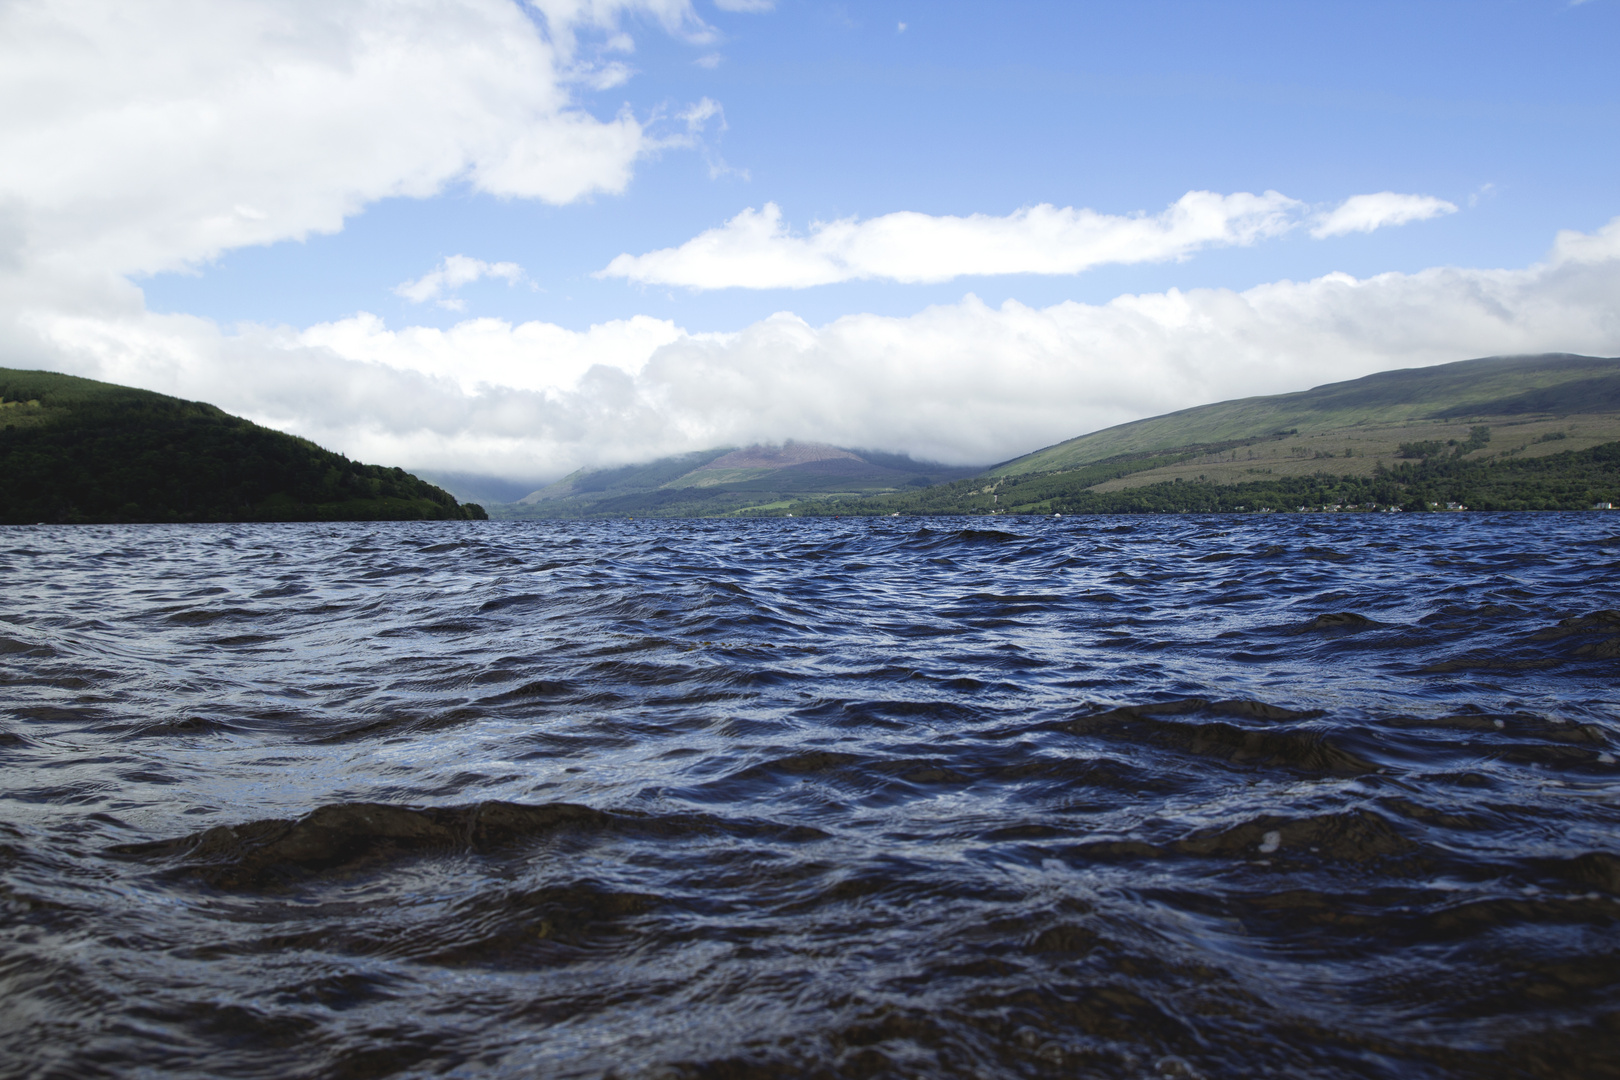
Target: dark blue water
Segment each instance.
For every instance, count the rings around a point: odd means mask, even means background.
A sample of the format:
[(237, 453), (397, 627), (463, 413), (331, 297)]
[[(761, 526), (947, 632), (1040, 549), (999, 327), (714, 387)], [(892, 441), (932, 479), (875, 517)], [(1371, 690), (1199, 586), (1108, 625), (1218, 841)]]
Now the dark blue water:
[(7, 1077), (1620, 1076), (1620, 518), (1591, 515), (1271, 515), (1262, 517), (7, 528), (0, 531), (0, 1069)]

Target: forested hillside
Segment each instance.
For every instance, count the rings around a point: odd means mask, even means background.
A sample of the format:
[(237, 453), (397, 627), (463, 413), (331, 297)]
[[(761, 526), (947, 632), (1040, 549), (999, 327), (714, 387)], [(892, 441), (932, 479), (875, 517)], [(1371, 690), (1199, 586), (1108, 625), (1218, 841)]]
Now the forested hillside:
[(31, 523), (457, 519), (485, 517), (484, 512), (400, 469), (357, 463), (302, 439), (259, 426), (207, 404), (62, 374), (0, 368), (0, 523)]

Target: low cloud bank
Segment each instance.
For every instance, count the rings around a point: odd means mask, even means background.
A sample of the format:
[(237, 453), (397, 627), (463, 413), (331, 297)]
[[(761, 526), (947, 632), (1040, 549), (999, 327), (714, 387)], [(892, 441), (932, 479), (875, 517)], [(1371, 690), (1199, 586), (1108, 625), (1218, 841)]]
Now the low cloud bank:
[(1116, 423), (1216, 400), (1294, 390), (1393, 368), (1427, 365), (1489, 354), (1564, 351), (1614, 355), (1620, 348), (1620, 224), (1620, 217), (1595, 234), (1561, 233), (1545, 261), (1519, 270), (1441, 268), (1360, 279), (1341, 274), (1244, 290), (1206, 289), (1123, 296), (1101, 306), (1069, 302), (1039, 309), (1012, 302), (993, 308), (971, 296), (902, 318), (853, 314), (817, 328), (785, 312), (729, 334), (688, 334), (666, 321), (638, 317), (576, 332), (545, 324), (471, 320), (446, 331), (416, 328), (393, 331), (369, 314), (304, 330), (253, 328), (229, 335), (205, 319), (145, 313), (133, 295), (122, 313), (34, 318), (26, 345), (61, 369), (208, 400), (365, 460), (538, 479), (556, 477), (583, 465), (621, 463), (710, 446), (796, 438), (893, 450), (954, 463), (989, 463)]

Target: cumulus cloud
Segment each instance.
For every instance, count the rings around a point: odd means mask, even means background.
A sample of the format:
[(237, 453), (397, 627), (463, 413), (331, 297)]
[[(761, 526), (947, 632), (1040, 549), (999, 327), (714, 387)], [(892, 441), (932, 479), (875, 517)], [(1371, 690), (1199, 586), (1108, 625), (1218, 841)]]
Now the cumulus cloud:
[(685, 336), (671, 321), (641, 316), (594, 325), (585, 331), (574, 331), (536, 320), (515, 325), (495, 318), (468, 319), (447, 330), (420, 326), (390, 331), (382, 319), (369, 313), (317, 325), (301, 332), (276, 335), (287, 349), (311, 348), (354, 361), (413, 372), (455, 385), (458, 393), (468, 395), (508, 390), (565, 393), (574, 389), (593, 367), (609, 368), (632, 377), (637, 376), (656, 350)]
[(464, 310), (464, 303), (458, 298), (446, 296), (463, 286), (485, 278), (500, 278), (512, 285), (526, 280), (522, 267), (512, 262), (491, 263), (459, 254), (444, 258), (435, 269), (417, 279), (402, 283), (393, 289), (396, 294), (414, 303), (422, 303), (433, 299), (440, 306), (455, 310)]
[(1317, 239), (1344, 235), (1354, 232), (1371, 232), (1382, 227), (1402, 225), (1456, 212), (1459, 207), (1449, 202), (1432, 196), (1386, 192), (1351, 196), (1331, 211), (1321, 215), (1310, 232)]
[(978, 214), (964, 217), (898, 212), (862, 221), (853, 218), (813, 224), (807, 237), (791, 234), (776, 203), (767, 203), (762, 210), (746, 209), (721, 227), (704, 232), (681, 246), (640, 255), (621, 254), (597, 275), (650, 284), (686, 286), (693, 289), (746, 288), (799, 288), (860, 279), (886, 279), (909, 283), (935, 283), (970, 274), (1072, 274), (1100, 264), (1179, 260), (1204, 247), (1249, 244), (1292, 228), (1298, 203), (1274, 191), (1225, 195), (1194, 190), (1157, 215), (1104, 215), (1091, 210), (1038, 205), (1001, 217)]
[(538, 0), (532, 11), (511, 0), (239, 0), (231, 2), (80, 0), (70, 3), (11, 3), (0, 7), (0, 208), (13, 216), (12, 255), (41, 267), (128, 274), (185, 268), (232, 248), (336, 231), (345, 217), (386, 196), (429, 196), (460, 180), (489, 193), (565, 203), (594, 192), (619, 192), (655, 141), (628, 109), (602, 119), (578, 107), (571, 85), (620, 77), (581, 53), (581, 33), (610, 30), (625, 11), (636, 8), (691, 37), (706, 31), (686, 0)]
[(230, 335), (202, 319), (147, 314), (134, 304), (122, 318), (59, 318), (38, 324), (36, 343), (86, 374), (206, 399), (364, 459), (544, 479), (583, 465), (633, 461), (700, 447), (792, 438), (896, 450), (953, 462), (989, 463), (1111, 424), (1219, 399), (1287, 391), (1398, 367), (1421, 366), (1482, 355), (1563, 350), (1614, 356), (1620, 345), (1620, 218), (1593, 234), (1561, 232), (1545, 261), (1524, 269), (1439, 268), (1358, 279), (1344, 274), (1237, 290), (1207, 289), (1124, 296), (1105, 304), (987, 305), (972, 297), (902, 317), (851, 315), (817, 328), (786, 312), (728, 334), (689, 334), (662, 320), (627, 320), (577, 333), (544, 324), (474, 320), (447, 331), (393, 330), (369, 315), (307, 330), (254, 328)]
[[(1305, 205), (1276, 192), (1223, 194), (1193, 190), (1158, 215), (1105, 215), (1092, 210), (1041, 204), (1001, 217), (978, 214), (962, 217), (899, 212), (861, 221), (853, 218), (813, 224), (806, 236), (793, 235), (776, 203), (745, 210), (720, 227), (702, 233), (678, 247), (637, 255), (621, 254), (596, 275), (649, 284), (681, 286), (699, 290), (729, 288), (800, 288), (863, 279), (884, 279), (909, 283), (936, 283), (967, 275), (1074, 274), (1098, 265), (1183, 260), (1205, 247), (1248, 245), (1297, 227)], [(1388, 192), (1354, 196), (1319, 217), (1311, 235), (1322, 238), (1402, 224), (1457, 211), (1454, 205), (1434, 197)]]
[[(897, 450), (958, 462), (990, 462), (1113, 423), (1218, 398), (1287, 390), (1384, 369), (1513, 351), (1620, 352), (1620, 219), (1595, 234), (1560, 233), (1547, 261), (1522, 270), (1459, 269), (1121, 297), (1109, 303), (990, 307), (971, 297), (900, 318), (856, 314), (816, 327), (786, 312), (728, 334), (692, 334), (663, 319), (627, 318), (576, 331), (543, 323), (471, 319), (449, 329), (393, 328), (370, 314), (305, 328), (251, 325), (227, 330), (206, 318), (149, 312), (130, 275), (194, 266), (228, 249), (340, 229), (344, 217), (385, 196), (429, 196), (458, 181), (494, 194), (560, 202), (622, 189), (641, 156), (663, 145), (629, 110), (604, 118), (582, 109), (573, 90), (623, 76), (620, 19), (634, 9), (695, 43), (713, 37), (685, 0), (245, 0), (236, 2), (67, 0), (0, 4), (0, 356), (10, 365), (67, 371), (205, 400), (368, 461), (536, 478), (718, 444), (796, 438)], [(1041, 205), (1004, 217), (903, 214), (814, 226), (807, 237), (790, 233), (773, 204), (670, 251), (614, 260), (612, 275), (704, 288), (735, 284), (800, 285), (862, 277), (934, 282), (963, 273), (1072, 273), (1097, 263), (1179, 259), (1209, 245), (1250, 243), (1299, 225), (1310, 210), (1282, 195), (1191, 193), (1160, 214), (1118, 217)], [(458, 256), (401, 288), (403, 296), (443, 302), (475, 276), (519, 280), (519, 267)], [(723, 119), (717, 106), (704, 102), (680, 114), (689, 142)]]
[[(0, 4), (0, 312), (0, 353), (5, 363), (97, 375), (223, 403), (268, 421), (315, 432), (339, 448), (398, 439), (430, 446), (444, 427), (422, 388), (449, 385), (454, 400), (476, 393), (481, 379), (499, 379), (507, 394), (534, 393), (512, 387), (581, 383), (592, 355), (612, 362), (634, 340), (626, 370), (635, 370), (671, 329), (653, 320), (628, 320), (582, 336), (544, 327), (503, 328), (504, 353), (476, 320), (449, 331), (372, 329), (360, 344), (344, 327), (254, 328), (227, 335), (208, 319), (150, 314), (131, 276), (194, 267), (230, 249), (338, 231), (346, 217), (385, 197), (429, 197), (458, 182), (488, 193), (564, 203), (595, 193), (622, 191), (638, 159), (668, 145), (627, 109), (603, 118), (581, 107), (574, 90), (620, 82), (629, 72), (615, 58), (635, 49), (619, 22), (638, 13), (694, 44), (713, 37), (687, 0), (153, 0), (57, 0)], [(520, 280), (519, 267), (456, 257), (401, 289), (407, 296), (454, 305), (453, 289), (481, 275)], [(394, 363), (348, 359), (338, 348), (389, 350)], [(687, 125), (711, 119), (717, 108), (700, 104)], [(336, 419), (344, 403), (357, 410), (351, 423)], [(393, 404), (369, 398), (398, 393)]]

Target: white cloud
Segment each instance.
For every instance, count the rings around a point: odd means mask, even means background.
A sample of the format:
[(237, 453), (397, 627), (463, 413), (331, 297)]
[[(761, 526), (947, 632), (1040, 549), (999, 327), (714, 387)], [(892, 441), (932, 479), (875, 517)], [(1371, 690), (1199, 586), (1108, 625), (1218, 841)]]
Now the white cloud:
[[(705, 96), (698, 102), (676, 114), (676, 118), (685, 122), (686, 134), (667, 137), (664, 141), (665, 145), (700, 148), (708, 168), (709, 177), (714, 180), (724, 176), (735, 176), (744, 180), (749, 180), (749, 170), (730, 166), (718, 152), (717, 143), (728, 129), (722, 105)], [(707, 134), (710, 120), (715, 120), (715, 137), (711, 140)]]
[[(61, 1), (0, 4), (0, 354), (8, 365), (63, 370), (209, 401), (369, 461), (537, 476), (712, 445), (794, 437), (894, 449), (961, 462), (1000, 459), (1100, 426), (1221, 397), (1286, 390), (1385, 369), (1508, 351), (1620, 352), (1620, 218), (1597, 234), (1561, 233), (1547, 262), (1522, 270), (1443, 270), (1118, 298), (1107, 305), (987, 306), (972, 297), (901, 318), (854, 314), (817, 328), (784, 313), (729, 334), (688, 334), (670, 322), (638, 316), (581, 330), (474, 318), (449, 329), (391, 328), (369, 314), (307, 328), (248, 326), (228, 332), (205, 318), (150, 313), (128, 275), (194, 266), (228, 249), (330, 231), (376, 198), (431, 195), (458, 181), (494, 194), (561, 202), (622, 189), (639, 157), (661, 145), (628, 110), (603, 119), (581, 109), (571, 88), (624, 75), (611, 58), (628, 52), (617, 20), (634, 9), (692, 42), (713, 36), (685, 0), (264, 0)], [(866, 276), (932, 282), (962, 273), (1070, 273), (1100, 263), (1184, 258), (1205, 245), (1250, 243), (1296, 226), (1307, 209), (1280, 195), (1192, 193), (1159, 215), (1119, 217), (1039, 205), (1005, 217), (902, 214), (821, 225), (796, 238), (770, 204), (674, 250), (615, 260), (611, 273), (702, 288), (770, 281), (791, 286)], [(519, 267), (457, 256), (400, 289), (439, 302), (476, 276), (518, 280)], [(690, 145), (721, 112), (703, 101), (681, 116)]]
[(689, 133), (699, 133), (705, 129), (709, 120), (719, 118), (719, 128), (722, 132), (727, 128), (722, 107), (710, 98), (705, 97), (687, 109), (679, 113), (679, 118), (685, 122)]
[(633, 42), (627, 35), (617, 31), (623, 17), (631, 12), (649, 15), (669, 33), (695, 43), (713, 40), (714, 32), (696, 14), (689, 0), (524, 0), (525, 5), (539, 12), (543, 17), (551, 38), (565, 54), (572, 56), (577, 49), (577, 34), (582, 28), (610, 34), (603, 47), (613, 51), (633, 51)]
[[(979, 214), (963, 217), (897, 212), (862, 221), (853, 218), (813, 223), (807, 235), (794, 235), (776, 203), (745, 210), (720, 227), (702, 233), (678, 247), (618, 256), (595, 276), (702, 290), (729, 288), (801, 288), (864, 279), (885, 279), (907, 283), (937, 283), (968, 275), (1075, 274), (1098, 265), (1182, 260), (1207, 247), (1246, 245), (1290, 231), (1299, 225), (1305, 205), (1276, 192), (1221, 194), (1193, 190), (1159, 214), (1105, 215), (1092, 210), (1041, 204), (1000, 217)], [(1456, 211), (1457, 206), (1434, 197), (1385, 193), (1352, 196), (1333, 210), (1316, 215), (1311, 235), (1322, 238), (1402, 224)]]
[(0, 203), (13, 218), (13, 255), (49, 272), (52, 267), (126, 274), (193, 266), (231, 248), (331, 232), (370, 201), (392, 196), (424, 197), (462, 179), (483, 192), (565, 203), (591, 193), (622, 191), (638, 158), (655, 147), (642, 123), (627, 110), (603, 120), (578, 107), (568, 88), (575, 81), (610, 83), (625, 76), (624, 68), (579, 58), (581, 32), (611, 32), (620, 14), (636, 8), (690, 37), (706, 31), (686, 0), (538, 0), (539, 22), (514, 0), (238, 0), (234, 2), (66, 0), (0, 5)]
[(715, 6), (723, 10), (733, 12), (750, 12), (754, 13), (771, 11), (774, 7), (775, 0), (714, 0)]
[(1331, 211), (1321, 215), (1311, 231), (1312, 236), (1319, 239), (1344, 235), (1354, 232), (1371, 232), (1381, 227), (1402, 225), (1456, 212), (1458, 208), (1454, 204), (1431, 196), (1386, 192), (1352, 196)]
[(962, 217), (900, 212), (862, 221), (847, 219), (813, 225), (807, 237), (790, 233), (775, 202), (758, 211), (748, 208), (721, 227), (704, 232), (683, 245), (638, 256), (622, 253), (596, 276), (694, 288), (799, 288), (860, 279), (888, 279), (908, 283), (943, 282), (962, 275), (1023, 273), (1072, 274), (1100, 264), (1152, 262), (1182, 259), (1203, 247), (1247, 244), (1292, 229), (1297, 202), (1277, 193), (1224, 195), (1194, 190), (1157, 215), (1118, 216), (1041, 204), (999, 218), (980, 214)]
[(896, 450), (957, 462), (991, 462), (1104, 426), (1218, 399), (1288, 391), (1380, 371), (1499, 353), (1566, 351), (1615, 355), (1620, 346), (1620, 222), (1620, 217), (1595, 234), (1560, 232), (1546, 261), (1520, 270), (1443, 268), (1358, 279), (1343, 274), (1236, 290), (1206, 289), (1121, 297), (1102, 305), (1063, 303), (1038, 310), (1012, 301), (994, 309), (971, 297), (900, 318), (855, 314), (816, 328), (785, 312), (731, 334), (688, 334), (659, 319), (630, 319), (577, 333), (544, 324), (473, 320), (443, 332), (416, 328), (393, 332), (369, 315), (305, 330), (254, 328), (228, 335), (204, 319), (146, 314), (135, 297), (111, 297), (100, 315), (38, 320), (29, 339), (0, 341), (10, 357), (48, 356), (53, 367), (207, 400), (366, 460), (543, 479), (585, 464), (631, 461), (719, 444), (794, 438)]
[(672, 322), (642, 315), (592, 326), (582, 333), (538, 321), (514, 325), (499, 319), (471, 319), (445, 330), (418, 326), (390, 332), (380, 317), (362, 313), (351, 318), (317, 325), (297, 334), (280, 336), (288, 347), (321, 349), (349, 360), (409, 371), (454, 383), (460, 393), (472, 396), (490, 389), (564, 393), (574, 389), (594, 365), (604, 367), (637, 377), (654, 351), (685, 336)]
[[(582, 109), (571, 88), (618, 82), (629, 72), (610, 57), (634, 51), (618, 20), (638, 12), (692, 43), (713, 36), (686, 0), (150, 0), (50, 0), (0, 5), (0, 353), (5, 363), (95, 374), (231, 403), (231, 407), (356, 448), (402, 440), (425, 447), (449, 436), (431, 394), (444, 385), (458, 402), (491, 378), (522, 400), (527, 385), (581, 385), (594, 359), (623, 360), (632, 372), (673, 329), (654, 320), (626, 320), (580, 335), (534, 325), (491, 332), (477, 319), (444, 333), (418, 328), (393, 333), (359, 319), (305, 330), (251, 327), (229, 335), (207, 319), (150, 314), (130, 275), (193, 267), (230, 249), (340, 230), (345, 217), (384, 197), (429, 197), (459, 182), (484, 192), (561, 203), (623, 188), (641, 156), (664, 147), (628, 109), (603, 119)], [(481, 275), (520, 280), (520, 267), (455, 257), (401, 291), (454, 306), (453, 289)], [(340, 349), (386, 351), (393, 364), (346, 359)], [(484, 446), (486, 441), (462, 429), (454, 446)]]
[(420, 278), (402, 283), (392, 291), (415, 304), (433, 300), (441, 306), (457, 310), (464, 310), (461, 300), (444, 295), (484, 278), (500, 278), (512, 285), (526, 280), (522, 267), (512, 262), (491, 263), (459, 254), (444, 258), (436, 268)]

